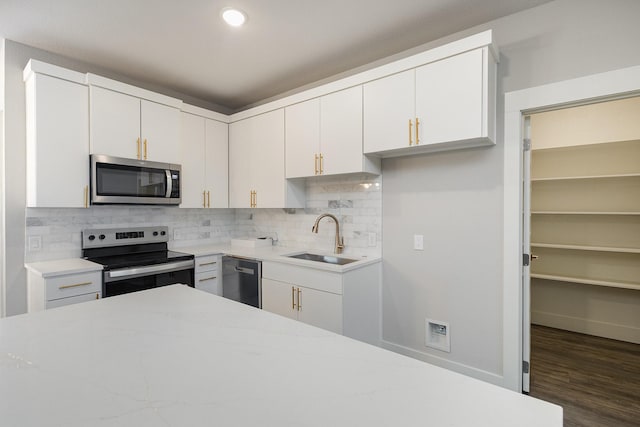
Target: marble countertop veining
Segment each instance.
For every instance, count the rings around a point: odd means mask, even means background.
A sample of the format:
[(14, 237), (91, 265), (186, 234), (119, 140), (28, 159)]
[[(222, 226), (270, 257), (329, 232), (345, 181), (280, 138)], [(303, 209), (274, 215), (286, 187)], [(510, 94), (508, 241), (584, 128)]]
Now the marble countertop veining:
[(562, 411), (560, 407), (361, 342), (182, 285), (173, 285), (0, 320), (0, 419), (3, 427), (88, 426), (266, 426), (298, 425), (303, 426), (449, 426), (504, 427), (562, 426)]

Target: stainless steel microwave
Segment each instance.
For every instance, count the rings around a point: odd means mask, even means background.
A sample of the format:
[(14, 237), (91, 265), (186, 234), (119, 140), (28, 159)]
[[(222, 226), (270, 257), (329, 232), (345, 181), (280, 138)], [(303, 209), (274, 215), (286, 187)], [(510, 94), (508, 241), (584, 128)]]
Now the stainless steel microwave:
[(115, 157), (104, 155), (92, 154), (90, 158), (91, 172), (91, 204), (130, 204), (153, 205), (177, 205), (181, 203), (181, 169), (181, 165)]

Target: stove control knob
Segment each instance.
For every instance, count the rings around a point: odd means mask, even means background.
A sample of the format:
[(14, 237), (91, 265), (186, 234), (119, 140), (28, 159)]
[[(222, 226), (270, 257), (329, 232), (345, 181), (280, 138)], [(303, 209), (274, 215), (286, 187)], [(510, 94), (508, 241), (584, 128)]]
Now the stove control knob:
[(158, 232), (156, 231), (154, 231), (153, 234), (153, 236), (158, 236)]
[(99, 237), (100, 240), (103, 240), (107, 237), (103, 234), (101, 234)]
[(95, 235), (89, 235), (88, 238), (88, 240), (92, 241), (95, 240)]
[(161, 235), (163, 236), (167, 234), (166, 233), (165, 231), (161, 231)]

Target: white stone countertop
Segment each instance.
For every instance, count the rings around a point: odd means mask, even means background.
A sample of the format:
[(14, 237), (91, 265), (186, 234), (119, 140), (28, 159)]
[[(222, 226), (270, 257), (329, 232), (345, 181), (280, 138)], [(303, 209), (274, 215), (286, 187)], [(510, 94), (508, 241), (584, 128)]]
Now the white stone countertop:
[(61, 275), (82, 273), (102, 270), (103, 266), (99, 264), (79, 258), (71, 258), (69, 259), (65, 259), (27, 263), (24, 265), (28, 270), (44, 278), (57, 276)]
[(0, 319), (0, 423), (3, 427), (170, 426), (181, 427), (200, 426), (396, 426), (553, 427), (562, 425), (561, 407), (283, 317), (181, 285), (173, 285), (34, 313)]
[[(360, 268), (364, 266), (380, 262), (381, 257), (360, 257), (348, 254), (343, 254), (337, 255), (329, 252), (288, 247), (272, 246), (252, 248), (251, 247), (235, 246), (228, 244), (181, 247), (172, 247), (171, 250), (193, 254), (199, 256), (218, 254), (222, 254), (255, 259), (262, 261), (270, 261), (286, 263), (311, 268), (337, 272), (344, 272)], [(307, 251), (311, 253), (353, 259), (358, 261), (343, 265), (338, 265), (287, 257), (284, 255), (301, 253)]]

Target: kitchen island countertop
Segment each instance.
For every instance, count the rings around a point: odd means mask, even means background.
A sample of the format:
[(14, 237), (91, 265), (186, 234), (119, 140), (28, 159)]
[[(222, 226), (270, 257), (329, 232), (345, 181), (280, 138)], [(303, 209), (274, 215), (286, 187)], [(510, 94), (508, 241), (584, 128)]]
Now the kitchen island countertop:
[(0, 320), (0, 419), (3, 427), (84, 426), (280, 426), (284, 425), (321, 426), (562, 426), (562, 411), (560, 407), (342, 336), (181, 285), (174, 285)]

